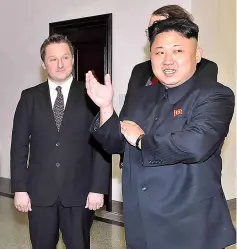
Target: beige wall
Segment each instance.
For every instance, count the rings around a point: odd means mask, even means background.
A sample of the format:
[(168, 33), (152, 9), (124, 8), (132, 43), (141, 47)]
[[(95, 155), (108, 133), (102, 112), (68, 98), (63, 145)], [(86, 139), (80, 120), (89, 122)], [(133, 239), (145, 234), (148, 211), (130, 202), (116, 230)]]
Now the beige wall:
[[(218, 76), (218, 81), (226, 85), (236, 92), (236, 0), (210, 0), (206, 1), (202, 0), (192, 0), (191, 11), (200, 29), (200, 44), (204, 51), (204, 57), (208, 58), (214, 61), (218, 64), (219, 71)], [(235, 113), (230, 128), (229, 134), (226, 140), (222, 151), (223, 165), (223, 175), (222, 182), (227, 199), (236, 198), (236, 190), (235, 186), (236, 178), (236, 111)]]

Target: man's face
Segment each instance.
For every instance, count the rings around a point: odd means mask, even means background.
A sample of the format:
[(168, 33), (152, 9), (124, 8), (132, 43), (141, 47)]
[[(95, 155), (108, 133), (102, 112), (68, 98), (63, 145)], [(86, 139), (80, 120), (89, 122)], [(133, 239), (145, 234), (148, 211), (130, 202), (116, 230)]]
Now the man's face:
[(67, 43), (62, 42), (60, 43), (54, 43), (47, 46), (45, 50), (45, 58), (43, 64), (43, 68), (46, 69), (49, 78), (55, 82), (60, 83), (64, 81), (71, 76), (73, 68), (73, 58), (69, 47)]
[(197, 41), (193, 38), (189, 39), (184, 37), (179, 33), (174, 31), (170, 31), (168, 32), (164, 32), (157, 35), (151, 47), (151, 58), (152, 68), (154, 75), (158, 78), (161, 83), (170, 88), (180, 85), (189, 79), (194, 73), (196, 69), (196, 65), (201, 59), (201, 50), (197, 46)]
[(149, 23), (149, 27), (153, 25), (152, 24), (156, 21), (159, 21), (167, 19), (167, 17), (159, 15), (152, 15), (150, 18)]

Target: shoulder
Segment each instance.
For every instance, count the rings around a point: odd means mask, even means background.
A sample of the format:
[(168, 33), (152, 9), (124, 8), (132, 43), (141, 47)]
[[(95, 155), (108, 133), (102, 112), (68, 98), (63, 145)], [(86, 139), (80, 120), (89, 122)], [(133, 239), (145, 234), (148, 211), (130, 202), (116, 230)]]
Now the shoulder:
[(140, 70), (138, 71), (143, 70), (150, 69), (151, 67), (151, 61), (149, 60), (138, 64), (134, 66), (133, 71), (136, 70)]
[(37, 91), (42, 90), (48, 87), (48, 85), (47, 81), (42, 83), (41, 83), (35, 86), (24, 89), (21, 94), (22, 97), (29, 97), (35, 94)]
[(218, 68), (217, 64), (213, 61), (203, 58), (201, 60), (197, 65), (197, 69), (201, 69), (200, 70), (205, 68), (206, 69), (213, 70), (217, 73), (218, 72)]
[(214, 80), (208, 79), (203, 79), (198, 82), (197, 83), (195, 88), (204, 96), (219, 96), (221, 99), (221, 97), (230, 98), (234, 100), (234, 92), (227, 86)]

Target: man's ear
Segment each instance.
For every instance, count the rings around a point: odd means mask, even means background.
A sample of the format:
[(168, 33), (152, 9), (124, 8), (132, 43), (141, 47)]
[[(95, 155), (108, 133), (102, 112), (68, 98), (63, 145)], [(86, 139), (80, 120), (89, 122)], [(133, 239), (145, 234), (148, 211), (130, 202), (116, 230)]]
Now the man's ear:
[(45, 69), (46, 69), (45, 63), (42, 61), (41, 62), (42, 68)]
[(196, 61), (198, 64), (201, 60), (203, 52), (203, 49), (201, 47), (197, 46), (196, 53)]

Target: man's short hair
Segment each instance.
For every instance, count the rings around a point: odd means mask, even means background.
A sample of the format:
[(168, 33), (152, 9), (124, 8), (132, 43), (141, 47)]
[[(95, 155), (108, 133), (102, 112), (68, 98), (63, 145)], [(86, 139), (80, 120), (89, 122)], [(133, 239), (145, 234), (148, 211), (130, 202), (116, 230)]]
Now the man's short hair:
[(153, 25), (152, 31), (149, 36), (150, 44), (151, 47), (152, 45), (156, 36), (161, 33), (172, 31), (178, 32), (179, 33), (184, 37), (188, 38), (188, 39), (192, 38), (198, 39), (199, 28), (197, 24), (188, 19), (174, 18), (167, 18), (169, 19), (162, 20), (155, 23)]
[(66, 43), (69, 47), (70, 51), (73, 57), (74, 52), (73, 54), (73, 48), (72, 44), (67, 38), (67, 37), (61, 34), (54, 34), (50, 36), (43, 42), (43, 44), (41, 46), (40, 51), (40, 55), (43, 62), (45, 58), (45, 51), (47, 46), (51, 44), (60, 43)]
[(192, 15), (186, 10), (180, 6), (178, 5), (167, 5), (155, 10), (152, 14), (152, 15), (159, 16), (163, 16), (167, 18), (177, 18), (188, 19), (192, 21), (194, 20)]

